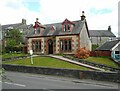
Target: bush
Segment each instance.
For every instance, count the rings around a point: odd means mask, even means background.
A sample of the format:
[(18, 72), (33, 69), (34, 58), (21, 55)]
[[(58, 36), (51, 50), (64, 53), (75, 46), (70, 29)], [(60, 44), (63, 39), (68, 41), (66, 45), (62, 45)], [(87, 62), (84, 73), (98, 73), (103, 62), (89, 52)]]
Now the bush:
[(80, 48), (75, 54), (74, 56), (77, 58), (84, 59), (89, 57), (90, 55), (90, 51), (88, 50), (84, 47), (85, 48)]
[(7, 46), (6, 48), (5, 46), (5, 53), (15, 52), (16, 51), (17, 52), (21, 52), (22, 51), (22, 47), (11, 47)]

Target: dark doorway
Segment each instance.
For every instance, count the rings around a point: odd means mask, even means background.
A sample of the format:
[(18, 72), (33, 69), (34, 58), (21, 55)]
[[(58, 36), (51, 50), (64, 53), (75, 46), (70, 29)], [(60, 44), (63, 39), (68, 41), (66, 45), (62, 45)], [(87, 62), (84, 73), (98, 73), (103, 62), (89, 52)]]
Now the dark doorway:
[(50, 40), (48, 40), (48, 54), (53, 54), (53, 42), (50, 38)]

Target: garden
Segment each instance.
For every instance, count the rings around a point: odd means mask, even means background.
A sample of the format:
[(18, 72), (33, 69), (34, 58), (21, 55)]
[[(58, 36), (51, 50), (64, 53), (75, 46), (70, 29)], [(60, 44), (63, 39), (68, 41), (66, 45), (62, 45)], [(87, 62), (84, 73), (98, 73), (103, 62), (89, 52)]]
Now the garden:
[(3, 64), (13, 64), (22, 65), (37, 66), (49, 67), (56, 68), (64, 68), (73, 69), (88, 70), (93, 70), (82, 66), (80, 66), (70, 63), (60, 60), (53, 58), (48, 57), (36, 56), (38, 57), (33, 57), (33, 64), (31, 64), (31, 59), (30, 58), (20, 59), (21, 60), (7, 61), (3, 62)]

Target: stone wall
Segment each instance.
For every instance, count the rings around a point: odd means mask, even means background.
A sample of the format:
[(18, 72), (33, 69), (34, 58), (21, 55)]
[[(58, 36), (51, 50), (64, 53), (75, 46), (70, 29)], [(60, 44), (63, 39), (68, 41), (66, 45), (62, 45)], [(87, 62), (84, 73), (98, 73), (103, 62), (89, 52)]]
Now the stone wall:
[(107, 81), (116, 82), (120, 82), (120, 74), (119, 74), (116, 72), (108, 72), (92, 71), (85, 71), (81, 70), (65, 69), (55, 68), (39, 67), (24, 66), (16, 65), (7, 65), (3, 64), (2, 66), (5, 70), (10, 71), (15, 71), (19, 72), (32, 73), (38, 74), (53, 75), (62, 76), (75, 78), (84, 79), (90, 79), (94, 80)]

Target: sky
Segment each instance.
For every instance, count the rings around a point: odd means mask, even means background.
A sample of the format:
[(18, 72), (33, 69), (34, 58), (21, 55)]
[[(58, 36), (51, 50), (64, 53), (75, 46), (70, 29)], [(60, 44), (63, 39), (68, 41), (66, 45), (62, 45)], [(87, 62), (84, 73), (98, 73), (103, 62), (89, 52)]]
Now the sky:
[(36, 18), (39, 18), (39, 22), (42, 24), (47, 24), (52, 23), (63, 22), (66, 18), (71, 21), (80, 20), (80, 16), (82, 15), (82, 11), (84, 11), (88, 25), (89, 30), (107, 30), (109, 25), (111, 26), (113, 34), (114, 33), (117, 37), (118, 35), (118, 4), (119, 0), (0, 0), (0, 24), (2, 25), (9, 24), (20, 23), (21, 22), (23, 18), (27, 20), (27, 24), (34, 24)]

